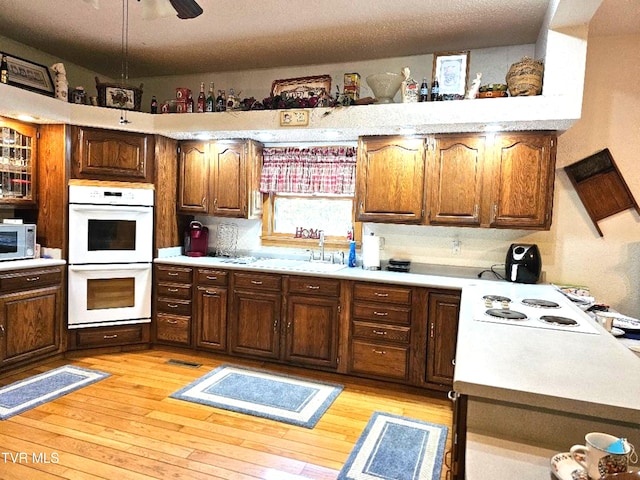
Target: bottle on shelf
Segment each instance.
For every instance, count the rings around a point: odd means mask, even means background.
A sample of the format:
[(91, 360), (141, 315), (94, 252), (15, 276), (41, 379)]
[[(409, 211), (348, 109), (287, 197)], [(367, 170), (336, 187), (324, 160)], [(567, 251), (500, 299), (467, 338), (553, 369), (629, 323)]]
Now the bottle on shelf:
[(156, 96), (152, 96), (151, 104), (150, 106), (150, 110), (151, 114), (157, 114), (158, 112), (158, 104)]
[(218, 90), (218, 95), (216, 99), (216, 111), (218, 112), (222, 112), (226, 111), (226, 94), (225, 90)]
[(208, 95), (206, 99), (205, 111), (208, 112), (214, 112), (215, 110), (215, 103), (216, 103), (214, 95), (214, 82), (210, 82), (209, 88)]
[(426, 77), (424, 77), (421, 84), (419, 92), (419, 102), (427, 102), (429, 98), (429, 92), (428, 83)]
[(1, 59), (0, 66), (0, 83), (7, 84), (8, 82), (8, 67), (6, 55), (3, 54)]
[(194, 100), (191, 92), (189, 92), (189, 93), (186, 104), (186, 112), (189, 113), (193, 113), (194, 111)]
[(433, 101), (439, 101), (441, 98), (439, 92), (439, 85), (437, 77), (433, 79), (431, 91), (431, 96), (430, 100)]
[(199, 95), (197, 101), (197, 112), (202, 114), (205, 110), (206, 99), (204, 90), (205, 86), (204, 82), (201, 82)]

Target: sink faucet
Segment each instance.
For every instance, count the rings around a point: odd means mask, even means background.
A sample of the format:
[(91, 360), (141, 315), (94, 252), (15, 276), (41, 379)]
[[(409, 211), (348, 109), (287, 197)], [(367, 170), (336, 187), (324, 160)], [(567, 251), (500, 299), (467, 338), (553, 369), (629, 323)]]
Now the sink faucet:
[(319, 246), (321, 250), (320, 253), (320, 260), (323, 261), (325, 260), (324, 248), (325, 246), (325, 235), (323, 230), (320, 230), (319, 235)]

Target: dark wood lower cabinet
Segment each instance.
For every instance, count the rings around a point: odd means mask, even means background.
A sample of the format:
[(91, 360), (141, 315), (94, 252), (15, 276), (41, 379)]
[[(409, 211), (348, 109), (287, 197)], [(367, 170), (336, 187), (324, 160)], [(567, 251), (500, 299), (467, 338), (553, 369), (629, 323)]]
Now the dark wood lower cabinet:
[(124, 325), (104, 327), (95, 327), (70, 330), (68, 336), (69, 350), (106, 347), (118, 347), (127, 345), (148, 344), (150, 340), (150, 324), (140, 324)]
[(233, 295), (231, 315), (229, 322), (229, 331), (230, 353), (235, 354), (246, 355), (271, 359), (280, 359), (280, 329), (281, 307), (281, 293), (259, 291), (235, 290)]
[(64, 276), (62, 267), (48, 268), (7, 271), (0, 273), (0, 372), (6, 367), (20, 365), (60, 353), (65, 349), (62, 334), (62, 285)]
[(447, 389), (451, 387), (453, 381), (460, 302), (460, 295), (456, 293), (449, 293), (434, 291), (428, 294), (428, 329), (426, 365), (426, 382), (432, 386)]
[[(156, 265), (155, 302), (155, 342), (178, 345), (252, 358), (336, 371), (353, 375), (446, 391), (452, 388), (460, 296), (459, 291), (308, 276), (282, 275), (273, 273), (199, 268), (191, 269), (176, 266)], [(95, 340), (92, 336), (85, 338), (81, 335), (73, 344), (86, 345)], [(342, 305), (349, 305), (345, 312)]]
[(292, 363), (333, 368), (337, 367), (337, 354), (339, 299), (299, 295), (289, 295), (287, 299), (288, 308), (285, 341), (285, 360)]

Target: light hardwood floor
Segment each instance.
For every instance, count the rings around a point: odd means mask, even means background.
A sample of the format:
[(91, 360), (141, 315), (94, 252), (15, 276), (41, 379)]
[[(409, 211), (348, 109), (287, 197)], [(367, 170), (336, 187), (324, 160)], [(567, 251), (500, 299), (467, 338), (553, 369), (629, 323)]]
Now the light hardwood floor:
[[(451, 403), (442, 395), (321, 372), (176, 350), (159, 348), (144, 351), (64, 358), (11, 376), (0, 378), (0, 386), (64, 364), (71, 364), (112, 373), (108, 378), (4, 421), (0, 421), (0, 480), (17, 480), (59, 478), (84, 480), (93, 479), (127, 480), (156, 479), (313, 480), (334, 480), (374, 411), (383, 411), (450, 426), (452, 419)], [(170, 394), (223, 363), (234, 363), (344, 384), (345, 388), (314, 428), (308, 429), (168, 398)], [(168, 364), (169, 358), (199, 363), (201, 367), (193, 368)], [(443, 466), (442, 480), (447, 472)]]

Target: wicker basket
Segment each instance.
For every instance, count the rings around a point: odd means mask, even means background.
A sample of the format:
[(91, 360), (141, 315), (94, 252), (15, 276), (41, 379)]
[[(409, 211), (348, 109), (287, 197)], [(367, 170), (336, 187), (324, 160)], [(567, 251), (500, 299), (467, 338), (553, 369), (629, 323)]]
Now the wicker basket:
[(540, 95), (542, 91), (542, 83), (544, 68), (542, 61), (532, 59), (528, 57), (523, 57), (522, 61), (512, 64), (506, 76), (506, 82), (511, 96), (523, 96)]

